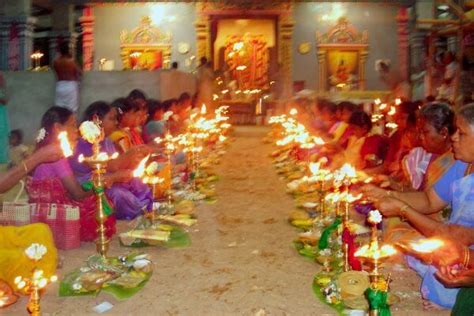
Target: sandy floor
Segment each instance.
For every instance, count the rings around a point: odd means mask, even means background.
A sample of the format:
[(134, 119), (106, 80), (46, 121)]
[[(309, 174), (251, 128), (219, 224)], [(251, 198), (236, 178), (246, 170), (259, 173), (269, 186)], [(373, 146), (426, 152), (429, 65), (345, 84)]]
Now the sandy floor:
[[(114, 308), (104, 314), (113, 315), (282, 315), (335, 315), (332, 309), (319, 302), (314, 295), (311, 287), (313, 276), (320, 269), (318, 265), (298, 255), (290, 243), (298, 232), (287, 223), (287, 216), (294, 206), (292, 199), (285, 192), (285, 183), (278, 178), (267, 155), (273, 148), (260, 142), (267, 130), (261, 127), (238, 127), (235, 132), (236, 138), (217, 170), (220, 177), (217, 187), (218, 203), (211, 205), (203, 204), (198, 207), (197, 214), (199, 218), (198, 224), (191, 228), (192, 246), (181, 249), (145, 248), (154, 258), (155, 271), (151, 279), (144, 289), (131, 299), (121, 302), (106, 294), (101, 294), (97, 297), (58, 298), (56, 285), (51, 286), (43, 297), (42, 304), (44, 315), (94, 315), (93, 307), (105, 301), (112, 303)], [(422, 312), (421, 301), (417, 295), (419, 278), (409, 270), (394, 271), (393, 292), (406, 293), (402, 303), (391, 311), (396, 315), (449, 315), (447, 312)], [(78, 266), (90, 254), (94, 252), (94, 244), (85, 244), (79, 249), (62, 253), (65, 259), (63, 268), (58, 271), (59, 276)], [(0, 310), (0, 315), (24, 315), (26, 298), (22, 298), (20, 302), (5, 310)], [(128, 251), (113, 240), (110, 254), (119, 254)], [(125, 223), (120, 223), (121, 229), (125, 231)]]

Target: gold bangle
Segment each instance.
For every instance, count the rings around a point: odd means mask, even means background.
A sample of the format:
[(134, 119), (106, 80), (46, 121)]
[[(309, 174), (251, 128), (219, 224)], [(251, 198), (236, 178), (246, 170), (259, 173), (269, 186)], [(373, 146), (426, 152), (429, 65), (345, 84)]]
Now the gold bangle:
[(23, 167), (26, 175), (27, 173), (28, 175), (28, 168), (25, 162), (23, 160), (22, 162)]
[(404, 222), (408, 219), (406, 218), (408, 207), (409, 209), (409, 205), (405, 205), (407, 204), (403, 205), (400, 209), (400, 218), (402, 222)]
[(465, 246), (467, 247), (464, 247), (464, 255), (463, 266), (466, 270), (467, 269), (470, 261), (470, 251), (469, 247)]

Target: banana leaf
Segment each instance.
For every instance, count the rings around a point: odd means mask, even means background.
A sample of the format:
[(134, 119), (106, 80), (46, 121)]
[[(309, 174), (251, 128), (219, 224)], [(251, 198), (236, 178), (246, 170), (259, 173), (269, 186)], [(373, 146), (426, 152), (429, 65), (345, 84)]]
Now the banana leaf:
[[(184, 229), (175, 226), (171, 226), (172, 228), (170, 236), (168, 242), (158, 242), (155, 246), (163, 246), (167, 248), (182, 248), (190, 246), (191, 240), (188, 233)], [(141, 239), (138, 239), (129, 246), (127, 246), (122, 243), (121, 242), (121, 246), (127, 247), (138, 248), (153, 246)]]
[(345, 308), (342, 302), (339, 302), (335, 304), (331, 304), (327, 302), (326, 298), (323, 293), (322, 290), (323, 289), (316, 281), (317, 276), (316, 275), (312, 285), (313, 291), (317, 298), (323, 303), (328, 306), (332, 308), (336, 311), (338, 315), (344, 315), (344, 312)]
[(305, 247), (305, 244), (298, 240), (297, 240), (293, 242), (293, 245), (300, 255), (313, 261), (314, 261), (315, 257), (316, 257), (316, 253), (318, 250), (317, 248), (313, 246), (309, 246), (309, 245)]

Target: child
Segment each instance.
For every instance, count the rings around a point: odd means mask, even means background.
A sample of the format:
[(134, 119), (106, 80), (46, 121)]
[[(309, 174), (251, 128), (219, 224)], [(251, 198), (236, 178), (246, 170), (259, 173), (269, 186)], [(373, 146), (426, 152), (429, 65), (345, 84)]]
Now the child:
[(15, 129), (10, 132), (9, 142), (10, 146), (10, 167), (12, 167), (20, 164), (25, 158), (29, 156), (30, 150), (27, 146), (23, 144), (23, 132), (19, 129)]

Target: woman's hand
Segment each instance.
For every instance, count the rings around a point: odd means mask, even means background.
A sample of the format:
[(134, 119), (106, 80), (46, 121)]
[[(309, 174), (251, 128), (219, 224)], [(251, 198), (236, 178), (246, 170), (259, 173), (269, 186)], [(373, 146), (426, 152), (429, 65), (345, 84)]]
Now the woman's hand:
[(443, 239), (444, 244), (438, 249), (432, 253), (432, 261), (436, 266), (441, 267), (447, 267), (462, 263), (464, 261), (465, 251), (466, 246), (454, 241), (450, 240)]
[(397, 199), (393, 198), (384, 198), (377, 201), (375, 201), (375, 205), (380, 212), (386, 217), (390, 217), (399, 216), (400, 214), (400, 209), (405, 205), (407, 205), (405, 203)]
[(446, 268), (443, 268), (436, 272), (435, 276), (445, 287), (450, 288), (470, 287), (474, 287), (474, 270), (460, 270), (462, 271), (454, 270), (450, 270)]
[(107, 186), (109, 187), (115, 183), (124, 183), (128, 182), (133, 178), (132, 171), (130, 170), (123, 169), (115, 172), (106, 176), (105, 181)]
[(380, 188), (372, 184), (366, 184), (360, 188), (360, 192), (366, 197), (371, 200), (375, 202), (384, 198), (388, 197), (388, 191)]

